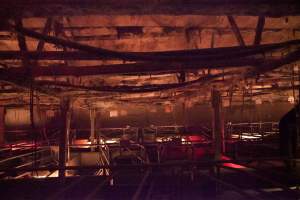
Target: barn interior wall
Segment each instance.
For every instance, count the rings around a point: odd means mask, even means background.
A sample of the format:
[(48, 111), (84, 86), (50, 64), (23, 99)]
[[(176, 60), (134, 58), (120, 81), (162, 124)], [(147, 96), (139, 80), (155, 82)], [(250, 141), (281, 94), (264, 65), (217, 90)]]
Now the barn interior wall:
[[(189, 108), (184, 109), (182, 103), (170, 108), (167, 106), (158, 105), (144, 106), (120, 106), (98, 110), (96, 116), (96, 128), (104, 128), (123, 127), (128, 126), (137, 127), (154, 125), (159, 126), (178, 125), (195, 126), (202, 124), (210, 125), (211, 121), (211, 109), (210, 105), (195, 105)], [(257, 105), (238, 106), (226, 107), (223, 110), (225, 121), (238, 122), (278, 121), (285, 113), (293, 107), (293, 104), (286, 102), (288, 103), (265, 103)], [(29, 109), (25, 108), (12, 108), (6, 109), (5, 116), (5, 124), (6, 130), (19, 129), (25, 129), (30, 127), (30, 118)], [(73, 108), (71, 127), (75, 129), (88, 129), (90, 126), (89, 112), (87, 109), (79, 108)], [(46, 116), (47, 112), (44, 111), (40, 113), (41, 118), (40, 118), (36, 109), (34, 109), (35, 122), (37, 127), (44, 125), (47, 127), (52, 127), (58, 119), (58, 113), (52, 116)], [(117, 111), (117, 116), (111, 117), (110, 115), (110, 111)]]

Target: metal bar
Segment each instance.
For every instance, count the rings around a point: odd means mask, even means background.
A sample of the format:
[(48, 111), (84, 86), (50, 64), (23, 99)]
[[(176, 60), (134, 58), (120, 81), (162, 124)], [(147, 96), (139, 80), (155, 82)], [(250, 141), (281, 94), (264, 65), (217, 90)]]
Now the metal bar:
[(113, 176), (114, 178), (117, 174), (117, 172), (115, 172), (115, 173), (109, 176), (103, 181), (92, 190), (88, 195), (88, 196), (85, 197), (85, 200), (93, 199), (93, 198), (97, 193), (98, 192), (100, 191), (105, 184), (113, 179)]
[(67, 121), (70, 103), (69, 99), (65, 98), (62, 98), (61, 103), (61, 125), (61, 129), (59, 145), (59, 176), (62, 180), (63, 181), (65, 177), (65, 173), (66, 155), (66, 135), (68, 130)]
[(139, 185), (138, 186), (138, 187), (134, 194), (132, 198), (132, 200), (136, 200), (140, 199), (140, 196), (143, 188), (146, 183), (147, 180), (151, 172), (151, 169), (148, 169), (146, 173), (144, 175)]
[(298, 162), (300, 162), (300, 159), (287, 159), (281, 158), (275, 157), (277, 158), (261, 158), (249, 159), (227, 160), (222, 160), (200, 161), (190, 161), (172, 162), (168, 163), (156, 164), (152, 163), (144, 164), (116, 165), (104, 165), (82, 166), (67, 166), (63, 167), (55, 166), (31, 168), (15, 169), (0, 169), (0, 171), (6, 172), (13, 171), (27, 171), (46, 170), (68, 170), (89, 169), (98, 169), (102, 168), (109, 169), (140, 169), (152, 167), (152, 168), (159, 167), (181, 166), (189, 166), (191, 165), (196, 166), (209, 165), (213, 165), (225, 163), (247, 163), (257, 161), (284, 161), (288, 160)]
[(33, 154), (41, 152), (48, 150), (49, 149), (45, 149), (37, 151), (24, 154), (11, 157), (6, 159), (0, 160), (0, 164), (1, 164), (8, 161), (15, 159), (20, 158), (27, 156), (33, 155)]
[(49, 159), (49, 160), (53, 157), (49, 156), (45, 158), (43, 158), (29, 162), (21, 165), (16, 166), (15, 168), (20, 168), (34, 164), (36, 162), (44, 161)]
[(70, 111), (70, 107), (68, 111), (67, 110), (66, 123), (66, 148), (67, 154), (66, 159), (67, 163), (69, 161), (71, 156), (70, 149), (70, 132), (71, 124), (72, 112)]
[[(95, 127), (96, 119), (95, 121), (96, 114), (96, 110), (93, 108), (91, 108), (90, 111), (90, 136), (91, 144), (94, 145), (95, 143)], [(94, 151), (96, 150), (92, 147), (91, 150)]]
[(242, 190), (237, 186), (233, 185), (222, 180), (213, 176), (208, 175), (202, 172), (198, 172), (200, 171), (197, 172), (204, 176), (205, 176), (214, 181), (217, 183), (218, 183), (232, 189), (236, 192), (248, 198), (249, 199), (258, 199), (262, 200), (262, 199), (253, 195), (247, 193)]
[(295, 191), (291, 189), (287, 186), (280, 183), (276, 181), (274, 181), (268, 178), (262, 176), (258, 174), (254, 174), (256, 173), (250, 171), (246, 171), (242, 169), (238, 168), (233, 168), (225, 166), (220, 166), (223, 168), (229, 169), (233, 171), (237, 171), (248, 174), (249, 175), (260, 179), (266, 182), (268, 182), (274, 185), (275, 186), (283, 188), (285, 191), (292, 192), (298, 195), (300, 195), (300, 192), (296, 191)]
[(213, 137), (214, 143), (213, 141), (215, 152), (215, 159), (219, 160), (220, 158), (221, 160), (221, 155), (224, 150), (224, 140), (223, 142), (224, 134), (224, 129), (222, 116), (221, 111), (222, 100), (221, 97), (221, 93), (215, 89), (212, 89), (211, 98), (213, 110)]
[(52, 195), (45, 199), (49, 200), (56, 199), (61, 199), (61, 196), (65, 194), (66, 191), (79, 184), (83, 182), (85, 178), (86, 180), (87, 176), (80, 176), (79, 178), (70, 184), (62, 188), (56, 192)]
[(146, 200), (151, 200), (151, 195), (153, 191), (153, 189), (155, 185), (156, 178), (154, 178), (151, 182), (149, 187), (147, 191), (147, 193), (145, 199)]

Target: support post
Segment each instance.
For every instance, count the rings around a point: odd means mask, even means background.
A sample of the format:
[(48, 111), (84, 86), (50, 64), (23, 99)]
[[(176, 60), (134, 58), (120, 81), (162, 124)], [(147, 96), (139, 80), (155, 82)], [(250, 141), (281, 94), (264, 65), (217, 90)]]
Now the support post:
[(4, 107), (0, 107), (0, 146), (4, 145), (5, 143), (5, 135), (4, 137), (5, 131), (5, 109)]
[(61, 101), (61, 112), (60, 116), (61, 120), (60, 126), (61, 130), (59, 145), (59, 179), (60, 177), (63, 181), (65, 177), (66, 156), (66, 154), (67, 134), (68, 130), (67, 121), (70, 104), (70, 102), (68, 98), (63, 98)]
[[(212, 90), (211, 96), (213, 112), (213, 121), (212, 119), (213, 125), (213, 144), (215, 152), (214, 159), (217, 160), (221, 160), (222, 154), (225, 150), (224, 145), (224, 126), (222, 112), (222, 102), (221, 95), (220, 91), (219, 91), (214, 88)], [(217, 165), (212, 168), (212, 173), (218, 178), (220, 178), (220, 166)], [(219, 185), (220, 184), (216, 183), (215, 188), (215, 194), (217, 194), (219, 190)]]
[(67, 161), (66, 159), (67, 163), (70, 159), (70, 134), (71, 124), (72, 114), (71, 107), (70, 105), (68, 112), (67, 110), (66, 121), (66, 141), (67, 145), (66, 143), (67, 147)]
[(215, 89), (213, 89), (212, 92), (212, 98), (213, 118), (213, 136), (215, 152), (215, 159), (217, 160), (221, 159), (221, 156), (225, 149), (224, 148), (224, 126), (222, 114), (222, 103), (221, 96), (220, 92)]
[(91, 108), (90, 111), (90, 137), (92, 148), (91, 146), (91, 151), (95, 151), (95, 147), (93, 146), (95, 143), (95, 126), (96, 110), (93, 108)]

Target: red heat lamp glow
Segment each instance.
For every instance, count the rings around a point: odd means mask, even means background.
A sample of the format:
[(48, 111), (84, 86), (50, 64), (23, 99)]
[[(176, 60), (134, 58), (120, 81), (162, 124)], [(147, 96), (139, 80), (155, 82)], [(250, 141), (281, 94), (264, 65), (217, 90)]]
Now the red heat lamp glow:
[[(9, 144), (5, 145), (5, 148), (11, 149), (13, 151), (23, 149), (30, 148), (34, 148), (35, 146), (35, 144), (31, 142), (18, 142), (20, 143)], [(39, 144), (36, 144), (36, 146), (39, 146)]]
[[(244, 166), (232, 163), (223, 163), (222, 165), (226, 167), (237, 169), (244, 169), (247, 167)], [(228, 157), (223, 155), (221, 156), (221, 160), (232, 160)]]

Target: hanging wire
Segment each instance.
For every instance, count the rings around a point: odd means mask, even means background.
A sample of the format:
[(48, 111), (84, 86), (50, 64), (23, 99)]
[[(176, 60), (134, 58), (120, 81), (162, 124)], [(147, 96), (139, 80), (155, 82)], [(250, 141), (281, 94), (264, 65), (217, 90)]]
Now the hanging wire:
[(298, 135), (297, 140), (298, 138), (297, 144), (299, 144), (300, 136), (299, 138), (300, 134), (300, 125), (299, 127), (300, 119), (300, 105), (299, 107), (300, 101), (300, 87), (298, 87), (298, 99), (296, 100), (295, 84), (294, 83), (295, 66), (297, 66), (298, 74), (298, 80), (300, 83), (300, 69), (299, 65), (295, 65), (294, 67), (293, 65), (293, 88), (294, 102), (296, 105), (296, 119), (297, 127), (296, 125), (297, 137)]
[(291, 68), (292, 74), (292, 83), (291, 81), (292, 86), (293, 90), (292, 88), (293, 94), (293, 96), (294, 102), (293, 102), (295, 106), (297, 103), (296, 101), (297, 97), (296, 99), (295, 88), (295, 80), (294, 76), (295, 76), (294, 66), (292, 64), (292, 70)]
[(255, 113), (256, 105), (253, 105), (253, 84), (251, 80), (250, 85), (250, 97), (251, 107), (252, 111), (250, 117), (250, 130), (252, 135), (253, 133), (253, 128), (252, 126), (254, 121), (254, 117)]
[[(36, 166), (37, 155), (36, 154), (37, 148), (36, 141), (37, 143), (36, 139), (37, 140), (35, 131), (34, 116), (34, 93), (32, 80), (31, 79), (30, 94), (30, 125), (31, 129), (30, 130), (33, 135), (34, 150), (33, 157), (34, 160), (32, 164), (33, 164), (33, 168), (37, 167)], [(37, 171), (36, 172), (37, 174)]]
[(245, 104), (245, 100), (246, 90), (245, 86), (242, 86), (242, 102), (241, 113), (241, 117), (242, 121), (244, 118), (244, 114)]
[[(34, 86), (32, 73), (30, 67), (30, 95), (29, 93), (30, 99), (30, 104), (29, 102), (30, 110), (30, 127), (31, 134), (33, 134), (34, 151), (33, 156), (33, 168), (36, 168), (37, 158), (37, 135), (35, 126), (34, 117)], [(36, 175), (38, 175), (38, 173), (36, 170)]]
[[(300, 84), (300, 66), (298, 65), (297, 64), (298, 74), (298, 81)], [(298, 103), (300, 103), (300, 87), (298, 87)]]

